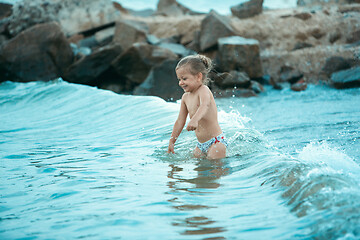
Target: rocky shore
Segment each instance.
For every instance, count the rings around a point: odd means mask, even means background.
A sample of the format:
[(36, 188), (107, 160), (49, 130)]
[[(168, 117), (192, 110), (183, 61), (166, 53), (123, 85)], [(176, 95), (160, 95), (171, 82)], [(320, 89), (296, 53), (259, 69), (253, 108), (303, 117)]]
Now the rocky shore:
[(111, 90), (118, 93), (159, 96), (167, 100), (176, 100), (183, 94), (178, 86), (174, 69), (177, 62), (183, 56), (198, 53), (205, 54), (213, 59), (216, 67), (211, 74), (213, 81), (210, 86), (216, 97), (239, 96), (247, 97), (255, 96), (265, 90), (263, 84), (268, 84), (277, 89), (290, 86), (293, 91), (304, 91), (308, 84), (324, 83), (336, 88), (360, 87), (360, 0), (336, 1), (298, 1), (298, 8), (274, 10), (263, 9), (263, 0), (253, 0), (231, 7), (232, 16), (224, 16), (213, 10), (208, 13), (198, 13), (186, 8), (174, 0), (160, 0), (156, 11), (146, 11), (138, 12), (124, 8), (119, 4), (110, 0), (35, 0), (24, 0), (13, 5), (0, 3), (0, 82), (9, 80), (22, 82), (37, 81), (49, 81), (60, 77), (69, 82), (89, 85)]

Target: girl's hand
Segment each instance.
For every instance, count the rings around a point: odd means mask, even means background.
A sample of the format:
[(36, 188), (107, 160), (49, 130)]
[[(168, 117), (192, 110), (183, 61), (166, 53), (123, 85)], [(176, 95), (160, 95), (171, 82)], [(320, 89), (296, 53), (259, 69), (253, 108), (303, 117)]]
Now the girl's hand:
[(198, 126), (198, 122), (196, 121), (190, 120), (190, 121), (187, 126), (186, 129), (188, 131), (192, 131), (196, 130)]
[(168, 147), (168, 149), (167, 153), (174, 153), (172, 154), (176, 153), (174, 151), (174, 144), (170, 143)]

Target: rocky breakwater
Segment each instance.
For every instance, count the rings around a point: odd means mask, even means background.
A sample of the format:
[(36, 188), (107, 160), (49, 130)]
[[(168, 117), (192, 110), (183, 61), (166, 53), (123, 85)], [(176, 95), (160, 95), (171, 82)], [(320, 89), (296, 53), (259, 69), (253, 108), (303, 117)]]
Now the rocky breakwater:
[(252, 0), (231, 8), (233, 16), (224, 16), (214, 11), (202, 14), (194, 12), (173, 0), (159, 0), (158, 9), (150, 15), (142, 16), (109, 0), (57, 0), (53, 1), (41, 0), (25, 0), (12, 6), (3, 6), (0, 18), (0, 81), (48, 81), (60, 77), (69, 82), (90, 85), (120, 93), (159, 96), (167, 100), (178, 100), (183, 92), (179, 89), (174, 69), (178, 60), (182, 57), (191, 54), (202, 53), (212, 58), (216, 66), (210, 77), (214, 80), (210, 85), (216, 96), (255, 96), (265, 90), (262, 84), (271, 84), (276, 88), (281, 89), (284, 82), (290, 83), (293, 90), (298, 91), (306, 89), (307, 83), (316, 83), (321, 80), (339, 88), (358, 86), (358, 81), (359, 51), (360, 4), (336, 4), (321, 6), (309, 6), (283, 10), (263, 10), (261, 0)]

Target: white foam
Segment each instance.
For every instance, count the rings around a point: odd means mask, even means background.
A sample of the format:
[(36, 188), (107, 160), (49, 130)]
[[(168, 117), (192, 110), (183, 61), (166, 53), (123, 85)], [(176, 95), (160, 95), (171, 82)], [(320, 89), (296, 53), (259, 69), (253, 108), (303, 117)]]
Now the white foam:
[(325, 141), (321, 142), (314, 142), (309, 144), (302, 149), (299, 153), (298, 157), (300, 161), (311, 163), (319, 164), (324, 165), (324, 168), (328, 167), (331, 168), (330, 171), (333, 170), (337, 172), (347, 174), (358, 179), (360, 175), (360, 167), (354, 160), (341, 150), (329, 145), (330, 144)]

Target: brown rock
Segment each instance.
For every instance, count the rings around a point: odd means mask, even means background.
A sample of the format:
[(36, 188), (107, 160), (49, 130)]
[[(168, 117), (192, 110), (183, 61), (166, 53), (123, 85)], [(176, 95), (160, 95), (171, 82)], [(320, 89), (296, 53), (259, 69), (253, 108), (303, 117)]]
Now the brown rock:
[(121, 12), (121, 13), (125, 14), (129, 14), (129, 11), (120, 4), (121, 3), (115, 2), (113, 0), (112, 4), (113, 3), (114, 8)]
[(232, 27), (228, 18), (220, 15), (215, 11), (213, 9), (203, 20), (201, 23), (201, 28), (199, 42), (200, 40), (200, 51), (204, 51), (210, 48), (217, 46), (217, 41), (219, 38), (231, 36), (235, 35), (234, 31)]
[(355, 31), (352, 34), (346, 38), (346, 42), (349, 43), (355, 43), (360, 41), (360, 29), (359, 29)]
[(250, 78), (258, 78), (262, 77), (263, 73), (262, 64), (261, 64), (259, 48), (259, 41), (252, 39), (247, 39), (237, 36), (231, 37), (218, 39), (219, 49), (217, 57), (218, 67), (221, 71), (225, 72), (233, 70), (242, 71), (246, 72)]
[(136, 95), (145, 95), (158, 96), (168, 101), (175, 101), (181, 98), (183, 93), (182, 89), (178, 86), (178, 80), (175, 72), (175, 68), (178, 60), (166, 60), (158, 65), (152, 68), (149, 74), (143, 83), (139, 86), (135, 88), (134, 93)]
[(326, 34), (320, 30), (322, 29), (316, 28), (312, 30), (311, 31), (310, 33), (314, 38), (319, 39), (321, 38)]
[(302, 13), (295, 14), (294, 17), (297, 18), (298, 18), (305, 21), (311, 18), (312, 17), (311, 13), (306, 12), (302, 12)]
[(9, 17), (12, 13), (12, 7), (13, 5), (5, 3), (0, 3), (0, 20), (4, 18)]
[(241, 19), (248, 18), (252, 17), (261, 13), (262, 11), (263, 0), (251, 0), (244, 3), (239, 4), (235, 6), (231, 7), (231, 11), (233, 15)]
[(300, 80), (300, 81), (294, 84), (292, 84), (290, 88), (292, 89), (290, 90), (297, 91), (303, 91), (307, 89), (307, 83), (303, 81)]
[(119, 45), (112, 45), (114, 46), (109, 46), (101, 48), (89, 55), (82, 58), (78, 61), (71, 65), (67, 70), (63, 77), (68, 82), (85, 84), (97, 86), (98, 77), (103, 73), (111, 66), (111, 62), (117, 57), (121, 54), (122, 50)]
[(196, 14), (196, 13), (187, 8), (180, 4), (175, 0), (159, 0), (157, 7), (157, 10), (156, 14), (158, 15), (171, 16), (179, 16), (189, 14)]
[(132, 46), (133, 43), (140, 42), (144, 42), (148, 41), (146, 35), (148, 31), (147, 26), (145, 23), (139, 21), (125, 20), (121, 20), (116, 23), (115, 31), (113, 39), (113, 42), (119, 44), (125, 50)]
[(112, 62), (112, 66), (119, 75), (123, 77), (128, 84), (138, 85), (142, 83), (146, 78), (150, 72), (151, 68), (161, 63), (165, 60), (170, 59), (177, 59), (177, 55), (171, 52), (170, 50), (151, 45), (144, 43), (135, 43), (128, 49), (122, 54)]
[(333, 43), (339, 40), (342, 36), (340, 32), (334, 32), (336, 33), (331, 33), (329, 37), (329, 42), (332, 43)]
[(295, 35), (296, 39), (302, 40), (300, 41), (305, 41), (308, 37), (305, 33), (301, 32), (299, 32)]
[(65, 70), (73, 61), (73, 52), (58, 23), (46, 23), (37, 25), (21, 33), (17, 36), (1, 46), (0, 53), (0, 77), (1, 81), (8, 80), (26, 82), (40, 80), (47, 81), (61, 76)]

